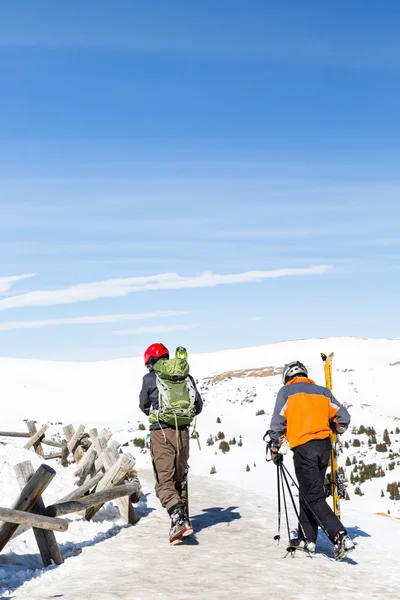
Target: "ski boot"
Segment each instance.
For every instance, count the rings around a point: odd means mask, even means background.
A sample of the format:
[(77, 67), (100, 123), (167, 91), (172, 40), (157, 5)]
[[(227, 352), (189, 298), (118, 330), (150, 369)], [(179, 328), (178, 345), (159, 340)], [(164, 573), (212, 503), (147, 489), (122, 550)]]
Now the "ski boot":
[(297, 550), (305, 551), (309, 554), (314, 554), (316, 549), (316, 545), (314, 542), (310, 542), (305, 539), (301, 538), (294, 538), (289, 541), (289, 545), (287, 549), (288, 552), (293, 552)]
[(355, 549), (354, 543), (347, 533), (346, 531), (339, 531), (335, 536), (333, 540), (334, 547), (333, 551), (335, 560), (341, 560), (346, 557), (348, 553)]
[(185, 530), (185, 512), (183, 504), (179, 504), (172, 508), (170, 512), (171, 522), (171, 526), (169, 536), (170, 545), (175, 545), (179, 544), (184, 536)]
[(193, 529), (188, 513), (187, 508), (185, 505), (184, 512), (184, 531), (182, 537), (187, 537), (193, 534)]

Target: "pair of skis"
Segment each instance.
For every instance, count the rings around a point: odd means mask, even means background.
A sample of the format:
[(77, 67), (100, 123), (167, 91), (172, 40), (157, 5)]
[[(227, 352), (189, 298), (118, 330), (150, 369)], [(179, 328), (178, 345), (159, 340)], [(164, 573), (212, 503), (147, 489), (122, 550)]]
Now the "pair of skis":
[[(346, 488), (343, 475), (338, 472), (338, 461), (339, 455), (342, 449), (342, 444), (339, 440), (336, 432), (332, 431), (330, 436), (331, 444), (330, 471), (327, 475), (326, 494), (332, 496), (333, 510), (336, 516), (341, 520), (341, 510), (340, 501), (346, 497)], [(326, 387), (330, 390), (332, 390), (332, 364), (334, 353), (329, 354), (328, 356), (321, 352), (321, 357), (324, 365), (325, 383)]]

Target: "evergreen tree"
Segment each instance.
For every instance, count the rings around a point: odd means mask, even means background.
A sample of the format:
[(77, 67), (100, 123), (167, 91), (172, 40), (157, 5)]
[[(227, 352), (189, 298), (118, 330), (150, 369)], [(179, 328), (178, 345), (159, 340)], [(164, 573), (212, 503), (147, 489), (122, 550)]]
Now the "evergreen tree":
[(387, 452), (387, 447), (385, 443), (380, 443), (376, 445), (376, 451), (379, 452)]
[(230, 451), (230, 447), (228, 442), (224, 441), (221, 441), (219, 445), (219, 448), (224, 454)]
[(400, 500), (400, 494), (399, 483), (395, 482), (392, 483), (388, 484), (387, 485), (387, 491), (389, 495), (390, 500), (396, 500), (394, 501)]
[(389, 436), (389, 433), (387, 428), (386, 427), (383, 433), (383, 439), (384, 443), (385, 443), (390, 446), (391, 444), (391, 440)]

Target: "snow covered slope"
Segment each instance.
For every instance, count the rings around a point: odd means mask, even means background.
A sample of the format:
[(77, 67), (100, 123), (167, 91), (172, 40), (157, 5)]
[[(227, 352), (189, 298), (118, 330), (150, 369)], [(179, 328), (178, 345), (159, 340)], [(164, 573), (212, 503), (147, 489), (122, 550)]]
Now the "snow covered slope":
[[(325, 382), (320, 352), (334, 352), (333, 375), (334, 393), (340, 401), (346, 403), (352, 416), (352, 427), (343, 437), (344, 449), (340, 462), (349, 480), (349, 501), (343, 502), (344, 522), (356, 529), (358, 514), (364, 530), (375, 536), (378, 529), (400, 531), (400, 499), (397, 495), (400, 478), (400, 405), (397, 383), (400, 372), (400, 340), (343, 339), (298, 340), (265, 346), (190, 356), (191, 372), (198, 381), (206, 405), (197, 423), (202, 449), (193, 439), (191, 449), (190, 471), (222, 486), (232, 484), (257, 494), (274, 513), (276, 502), (276, 471), (274, 466), (265, 462), (265, 445), (261, 438), (268, 428), (277, 392), (281, 385), (280, 368), (285, 363), (299, 358), (308, 366), (310, 377), (319, 383)], [(48, 432), (49, 436), (60, 431), (61, 423), (84, 423), (86, 427), (108, 425), (120, 443), (126, 443), (136, 458), (138, 471), (151, 468), (149, 451), (136, 445), (145, 442), (147, 431), (139, 428), (140, 423), (147, 425), (146, 418), (138, 409), (138, 393), (145, 370), (141, 358), (94, 363), (64, 363), (9, 359), (0, 359), (0, 395), (7, 409), (0, 425), (0, 429), (22, 428), (22, 420), (28, 418), (53, 423)], [(78, 519), (73, 521), (65, 539), (72, 549), (79, 543), (90, 543), (97, 535), (110, 536), (122, 526), (115, 513), (110, 517), (105, 509), (103, 521), (99, 512), (97, 523), (87, 524)], [(22, 441), (2, 439), (9, 445), (0, 447), (0, 505), (9, 505), (13, 497), (12, 464), (26, 458), (26, 452), (18, 448)], [(62, 495), (71, 490), (72, 472), (58, 468), (58, 489), (53, 488), (54, 495)], [(381, 550), (375, 561), (382, 569), (386, 560), (385, 537), (376, 540)], [(23, 555), (22, 536), (9, 549)], [(28, 551), (36, 552), (34, 544), (28, 540)], [(357, 562), (363, 562), (362, 552), (357, 552)], [(290, 452), (284, 461), (291, 466)], [(7, 565), (5, 577), (9, 576), (11, 566)], [(0, 561), (0, 583), (2, 575), (2, 565)], [(106, 510), (113, 512), (110, 504)], [(393, 545), (393, 537), (387, 542)]]

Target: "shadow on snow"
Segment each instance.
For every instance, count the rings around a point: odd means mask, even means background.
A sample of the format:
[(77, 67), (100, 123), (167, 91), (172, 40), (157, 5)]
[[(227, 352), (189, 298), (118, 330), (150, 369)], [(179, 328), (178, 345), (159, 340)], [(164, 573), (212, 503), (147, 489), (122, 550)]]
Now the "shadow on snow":
[(192, 524), (195, 531), (197, 533), (204, 529), (223, 523), (230, 523), (241, 518), (240, 512), (235, 512), (238, 507), (236, 506), (232, 506), (227, 508), (218, 507), (214, 507), (203, 509), (202, 513), (194, 516), (191, 519)]

